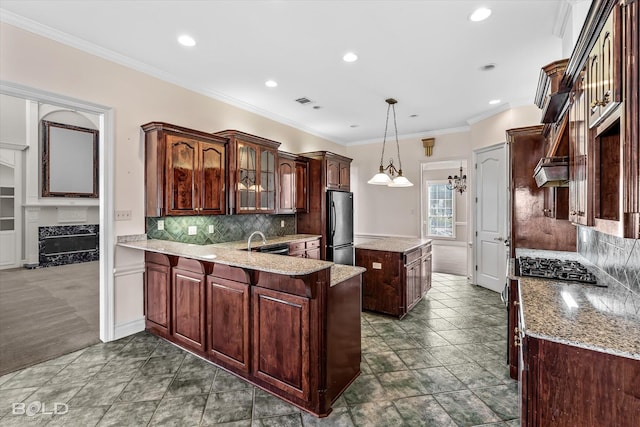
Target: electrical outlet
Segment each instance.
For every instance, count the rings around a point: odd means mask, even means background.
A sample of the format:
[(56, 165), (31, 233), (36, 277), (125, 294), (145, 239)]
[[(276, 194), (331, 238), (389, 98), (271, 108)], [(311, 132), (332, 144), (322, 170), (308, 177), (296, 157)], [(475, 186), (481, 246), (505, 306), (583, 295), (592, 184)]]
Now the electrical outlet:
[(157, 230), (164, 230), (164, 220), (158, 220), (157, 225)]
[(377, 262), (373, 262), (372, 265), (372, 269), (374, 269), (381, 270), (382, 268), (382, 264)]
[(116, 221), (120, 221), (131, 220), (131, 216), (132, 214), (131, 210), (118, 210), (116, 211), (115, 212), (115, 219)]
[(285, 226), (285, 221), (283, 220), (281, 220), (281, 228), (284, 228)]
[(214, 226), (215, 225), (212, 224), (208, 225), (208, 232), (209, 234), (213, 234), (214, 232)]
[(188, 235), (196, 235), (197, 233), (197, 226), (189, 226), (188, 229)]

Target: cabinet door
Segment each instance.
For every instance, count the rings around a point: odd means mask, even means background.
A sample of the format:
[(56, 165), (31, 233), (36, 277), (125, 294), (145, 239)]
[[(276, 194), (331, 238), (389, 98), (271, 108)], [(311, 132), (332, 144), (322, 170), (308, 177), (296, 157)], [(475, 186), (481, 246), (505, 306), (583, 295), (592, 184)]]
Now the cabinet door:
[(406, 271), (406, 280), (405, 284), (406, 300), (406, 313), (419, 301), (421, 294), (421, 290), (422, 286), (420, 278), (420, 274), (421, 264), (420, 260), (418, 260), (405, 267)]
[(205, 350), (205, 279), (203, 274), (196, 273), (176, 268), (174, 268), (172, 277), (173, 281), (172, 286), (172, 323), (171, 334), (175, 340), (183, 344), (188, 347), (204, 352)]
[(308, 400), (310, 395), (310, 345), (309, 330), (310, 312), (308, 299), (301, 297), (258, 287), (252, 287), (253, 343), (253, 362), (252, 371), (255, 377), (278, 389), (304, 400)]
[(588, 179), (588, 152), (587, 148), (588, 140), (588, 133), (586, 95), (584, 89), (584, 74), (579, 79), (574, 90), (572, 103), (570, 107), (569, 136), (570, 161), (569, 168), (570, 177), (569, 186), (569, 221), (583, 225), (592, 225), (590, 205), (592, 196), (589, 192)]
[(340, 189), (348, 191), (350, 188), (350, 163), (340, 162), (339, 165), (339, 174), (340, 184), (339, 182)]
[(519, 349), (516, 343), (519, 343), (518, 326), (518, 312), (519, 308), (518, 293), (518, 284), (517, 280), (510, 280), (508, 283), (508, 305), (507, 309), (508, 315), (508, 330), (507, 334), (508, 342), (508, 353), (507, 357), (509, 366), (510, 376), (513, 379), (518, 379), (519, 353)]
[(225, 185), (225, 147), (222, 145), (217, 145), (210, 143), (200, 142), (200, 182), (198, 188), (200, 205), (199, 214), (224, 214), (226, 210)]
[(601, 87), (600, 83), (601, 79), (601, 68), (599, 47), (597, 44), (592, 51), (587, 61), (586, 87), (587, 89), (587, 102), (589, 110), (588, 116), (589, 124), (592, 127), (598, 120), (600, 112), (599, 106), (600, 100), (600, 91)]
[(332, 189), (340, 189), (340, 162), (335, 159), (327, 159), (326, 172), (327, 188)]
[(280, 159), (278, 163), (279, 193), (279, 198), (278, 213), (295, 213), (296, 191), (296, 168), (294, 160), (284, 159)]
[(260, 194), (259, 207), (262, 212), (275, 212), (276, 208), (276, 156), (274, 151), (265, 149), (260, 149), (260, 189), (259, 187)]
[(167, 135), (166, 141), (167, 141), (166, 153), (167, 161), (167, 174), (165, 195), (166, 199), (167, 215), (193, 215), (197, 214), (197, 199), (196, 188), (198, 165), (198, 141), (173, 135)]
[(249, 373), (249, 321), (250, 317), (249, 288), (247, 284), (207, 275), (207, 353), (217, 362), (245, 373)]
[(162, 334), (169, 335), (170, 309), (170, 294), (171, 274), (170, 267), (154, 263), (147, 261), (145, 268), (145, 287), (144, 304), (147, 329), (156, 329)]
[(295, 210), (299, 213), (307, 213), (309, 208), (308, 183), (308, 162), (295, 161)]
[(429, 253), (423, 257), (422, 261), (421, 275), (422, 283), (421, 293), (423, 297), (428, 291), (431, 287), (431, 281), (432, 259), (432, 255), (433, 254)]
[(237, 194), (237, 208), (239, 213), (248, 212), (254, 212), (257, 210), (259, 182), (258, 171), (258, 155), (257, 148), (251, 144), (240, 142), (237, 143), (237, 186), (236, 190)]

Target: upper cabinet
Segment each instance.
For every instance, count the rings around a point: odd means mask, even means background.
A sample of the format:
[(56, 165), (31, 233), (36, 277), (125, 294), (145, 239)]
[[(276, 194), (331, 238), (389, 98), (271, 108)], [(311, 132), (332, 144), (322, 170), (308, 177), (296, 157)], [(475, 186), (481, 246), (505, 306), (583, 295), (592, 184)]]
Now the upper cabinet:
[(298, 156), (295, 162), (295, 206), (296, 212), (305, 213), (309, 211), (309, 160), (303, 157)]
[(600, 34), (587, 60), (586, 71), (586, 83), (589, 112), (589, 127), (596, 126), (620, 104), (621, 58), (621, 44), (620, 7), (615, 7), (605, 22)]
[(180, 215), (210, 215), (226, 213), (225, 179), (226, 175), (226, 139), (201, 132), (165, 123), (152, 122), (141, 126), (145, 133), (145, 170), (146, 216), (153, 217)]
[(568, 117), (569, 159), (569, 220), (574, 223), (592, 227), (601, 232), (626, 238), (640, 239), (640, 181), (639, 100), (638, 37), (639, 7), (637, 1), (593, 0), (583, 27), (559, 84), (558, 93), (568, 93), (567, 102), (558, 104), (556, 124)]
[(229, 178), (229, 184), (235, 195), (234, 199), (230, 201), (230, 213), (236, 214), (253, 213), (276, 213), (277, 209), (276, 203), (277, 199), (276, 183), (277, 169), (277, 149), (281, 143), (257, 136), (234, 130), (226, 130), (214, 134), (229, 139), (230, 149), (229, 161), (230, 165)]
[(350, 191), (350, 166), (352, 159), (333, 153), (325, 151), (318, 151), (316, 152), (302, 153), (302, 156), (320, 160), (322, 161), (323, 172), (325, 188), (331, 190)]
[(283, 152), (278, 152), (278, 188), (279, 192), (278, 199), (278, 213), (295, 213), (296, 209), (296, 155)]

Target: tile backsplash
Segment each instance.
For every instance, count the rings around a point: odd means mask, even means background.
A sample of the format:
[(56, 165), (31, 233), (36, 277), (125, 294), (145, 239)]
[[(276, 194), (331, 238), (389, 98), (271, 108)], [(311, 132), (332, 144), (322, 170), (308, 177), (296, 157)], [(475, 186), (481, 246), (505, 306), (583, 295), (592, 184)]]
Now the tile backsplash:
[[(208, 244), (243, 240), (247, 239), (252, 232), (257, 230), (263, 232), (267, 238), (292, 234), (296, 234), (296, 220), (295, 215), (281, 215), (248, 214), (244, 215), (181, 216), (161, 217), (146, 217), (146, 229), (147, 237), (151, 239), (170, 240), (184, 243), (201, 244)], [(196, 235), (188, 235), (189, 227), (195, 227)], [(164, 230), (158, 230), (158, 224), (159, 220), (164, 221)], [(209, 233), (209, 226), (213, 225), (213, 232)]]
[(578, 252), (585, 258), (594, 264), (621, 283), (625, 287), (632, 292), (638, 297), (640, 297), (640, 239), (625, 239), (601, 233), (588, 227), (578, 227)]

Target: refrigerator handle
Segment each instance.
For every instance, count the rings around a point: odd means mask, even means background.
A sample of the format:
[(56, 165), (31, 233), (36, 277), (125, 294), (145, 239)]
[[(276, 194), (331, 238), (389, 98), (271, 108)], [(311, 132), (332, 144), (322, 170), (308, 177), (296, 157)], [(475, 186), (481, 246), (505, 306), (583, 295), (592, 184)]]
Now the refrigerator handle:
[(332, 229), (331, 232), (332, 238), (335, 234), (336, 220), (336, 213), (335, 206), (335, 202), (332, 201), (331, 204), (332, 225)]

